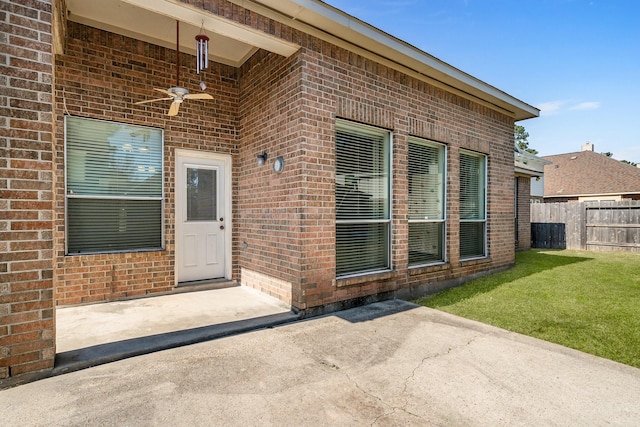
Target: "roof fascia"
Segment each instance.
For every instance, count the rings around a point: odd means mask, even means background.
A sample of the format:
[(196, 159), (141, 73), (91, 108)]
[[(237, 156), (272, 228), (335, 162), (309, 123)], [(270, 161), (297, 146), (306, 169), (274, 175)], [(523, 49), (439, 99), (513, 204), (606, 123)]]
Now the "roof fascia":
[(537, 163), (543, 165), (552, 164), (553, 162), (531, 154), (530, 153), (522, 152), (518, 152), (520, 153), (516, 153), (516, 159), (521, 158), (521, 159)]
[(625, 192), (603, 193), (594, 193), (572, 194), (566, 194), (546, 195), (543, 197), (547, 198), (568, 197), (591, 197), (610, 196), (614, 196), (635, 195), (640, 194), (640, 191), (636, 192)]
[(529, 177), (540, 177), (544, 176), (544, 173), (540, 171), (536, 171), (520, 167), (516, 165), (514, 168), (517, 175), (521, 175)]

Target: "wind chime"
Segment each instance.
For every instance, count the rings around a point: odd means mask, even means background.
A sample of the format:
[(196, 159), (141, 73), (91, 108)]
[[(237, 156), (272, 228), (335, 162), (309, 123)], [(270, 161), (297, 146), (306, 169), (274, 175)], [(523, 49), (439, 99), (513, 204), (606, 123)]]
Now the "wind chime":
[(209, 38), (204, 32), (203, 25), (200, 30), (201, 33), (195, 36), (196, 44), (196, 69), (198, 75), (200, 72), (208, 68), (208, 52)]

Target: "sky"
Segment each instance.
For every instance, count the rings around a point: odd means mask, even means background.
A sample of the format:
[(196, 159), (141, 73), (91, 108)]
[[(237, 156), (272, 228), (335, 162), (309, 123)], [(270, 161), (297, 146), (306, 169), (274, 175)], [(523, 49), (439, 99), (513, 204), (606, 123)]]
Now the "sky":
[(493, 86), (541, 110), (539, 117), (518, 122), (529, 134), (529, 146), (537, 150), (540, 156), (580, 151), (585, 142), (594, 143), (596, 153), (612, 152), (615, 159), (640, 163), (640, 130), (635, 127), (640, 124), (640, 0), (324, 0), (329, 4), (412, 45), (444, 62)]

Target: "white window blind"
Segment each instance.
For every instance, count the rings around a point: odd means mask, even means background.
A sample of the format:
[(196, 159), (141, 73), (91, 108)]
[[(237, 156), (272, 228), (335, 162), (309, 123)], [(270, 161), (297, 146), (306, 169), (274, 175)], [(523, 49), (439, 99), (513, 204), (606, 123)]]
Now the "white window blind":
[(390, 269), (390, 136), (389, 132), (365, 126), (338, 122), (336, 136), (336, 261), (337, 275), (342, 276)]
[(460, 258), (467, 258), (482, 257), (486, 255), (486, 156), (469, 152), (460, 152)]
[(445, 194), (445, 149), (443, 145), (412, 138), (409, 143), (409, 264), (414, 266), (444, 261)]
[(120, 251), (162, 249), (163, 159), (162, 131), (158, 129), (98, 120), (67, 116), (65, 120), (67, 229), (67, 253), (72, 254)]

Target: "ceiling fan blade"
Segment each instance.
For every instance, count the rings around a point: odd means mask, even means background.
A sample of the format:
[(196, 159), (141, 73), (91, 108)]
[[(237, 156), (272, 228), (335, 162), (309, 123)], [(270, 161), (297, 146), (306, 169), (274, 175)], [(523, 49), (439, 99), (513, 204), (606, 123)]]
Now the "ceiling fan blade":
[(167, 113), (168, 116), (174, 116), (178, 114), (181, 102), (178, 102), (174, 101), (171, 105), (169, 110)]
[(175, 95), (165, 89), (157, 88), (152, 88), (156, 91), (161, 92), (165, 94), (173, 97)]
[(205, 93), (198, 93), (194, 94), (188, 94), (184, 95), (183, 99), (213, 99), (213, 96), (209, 94)]
[(133, 104), (142, 104), (154, 102), (160, 101), (169, 100), (173, 99), (173, 97), (169, 97), (167, 98), (162, 98), (147, 100), (136, 102)]

